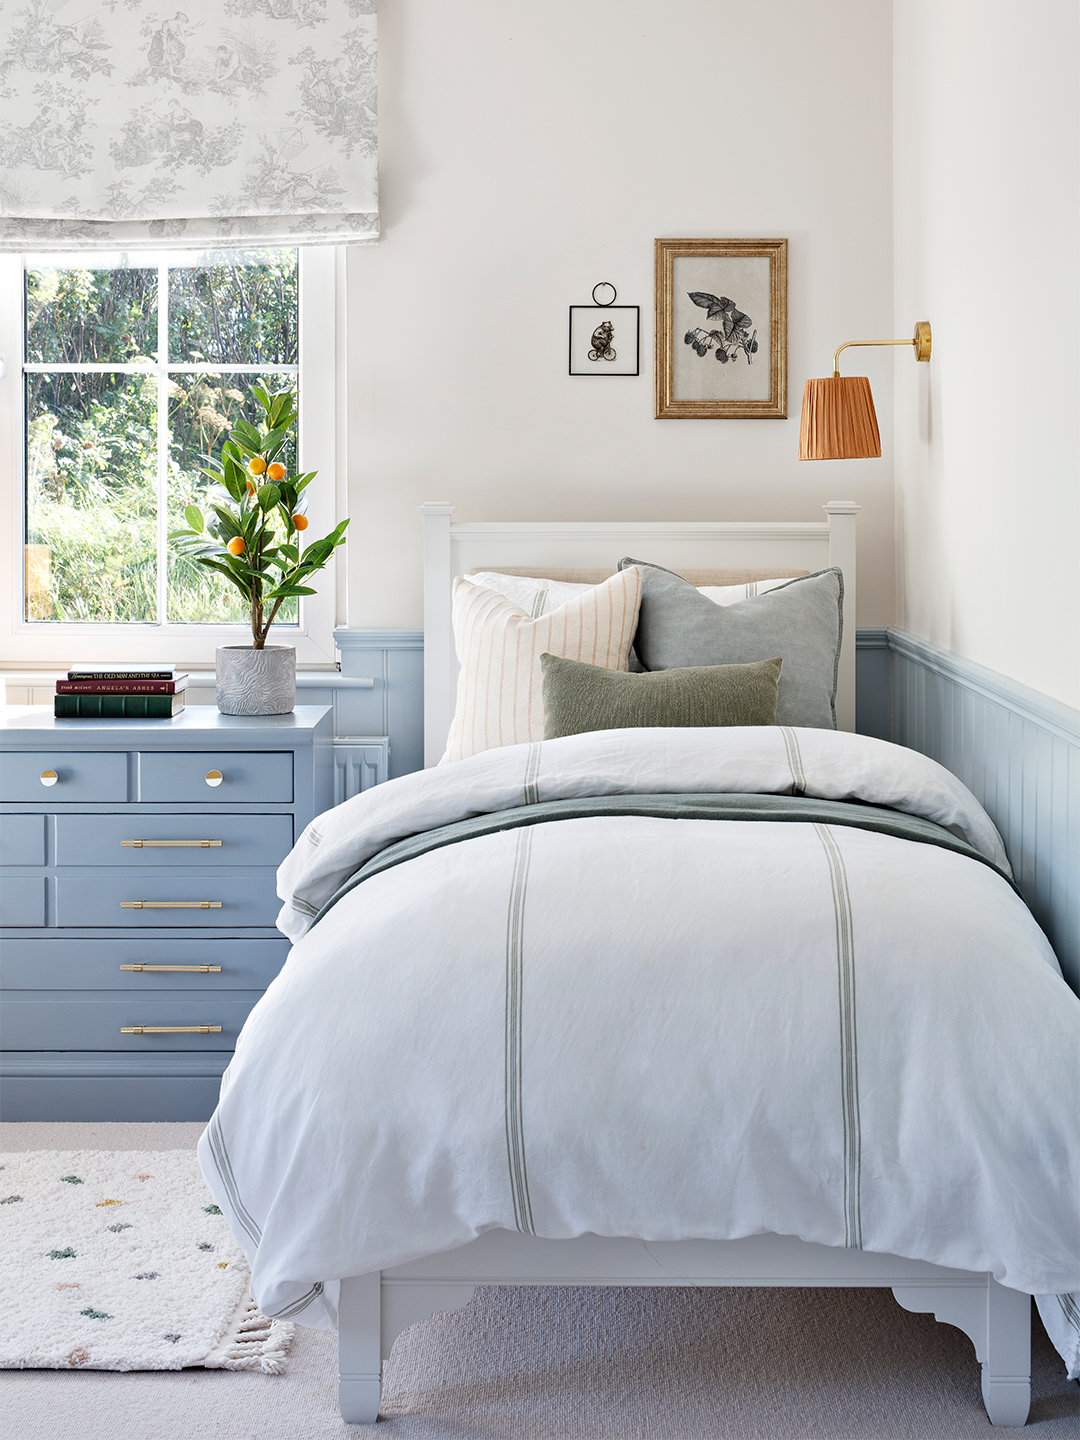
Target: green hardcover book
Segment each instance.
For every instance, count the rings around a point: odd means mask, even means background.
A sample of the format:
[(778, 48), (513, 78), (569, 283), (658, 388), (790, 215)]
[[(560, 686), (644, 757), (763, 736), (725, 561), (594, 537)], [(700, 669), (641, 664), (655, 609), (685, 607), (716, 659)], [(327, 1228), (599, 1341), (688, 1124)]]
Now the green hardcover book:
[(185, 702), (184, 692), (171, 695), (121, 694), (57, 694), (54, 698), (54, 717), (82, 719), (121, 719), (170, 718), (183, 710)]

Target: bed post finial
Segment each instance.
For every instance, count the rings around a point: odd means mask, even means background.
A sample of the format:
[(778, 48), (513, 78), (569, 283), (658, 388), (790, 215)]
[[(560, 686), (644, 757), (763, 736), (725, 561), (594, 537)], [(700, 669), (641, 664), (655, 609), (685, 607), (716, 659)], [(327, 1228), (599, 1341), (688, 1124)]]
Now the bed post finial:
[(443, 753), (450, 727), (449, 698), (451, 691), (450, 666), (454, 652), (452, 635), (451, 596), (451, 519), (457, 507), (445, 501), (431, 501), (419, 507), (424, 518), (424, 630), (426, 636), (448, 634), (450, 643), (425, 652), (424, 675), (424, 765), (428, 767), (435, 765)]

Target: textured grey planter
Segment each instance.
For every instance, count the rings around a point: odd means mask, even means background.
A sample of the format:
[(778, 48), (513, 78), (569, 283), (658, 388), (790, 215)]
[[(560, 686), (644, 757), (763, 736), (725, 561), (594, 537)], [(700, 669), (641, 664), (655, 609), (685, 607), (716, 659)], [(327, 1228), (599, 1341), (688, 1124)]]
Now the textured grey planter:
[(237, 715), (271, 715), (292, 713), (295, 703), (295, 648), (282, 646), (267, 646), (261, 650), (243, 646), (225, 646), (216, 649), (217, 706), (221, 713)]

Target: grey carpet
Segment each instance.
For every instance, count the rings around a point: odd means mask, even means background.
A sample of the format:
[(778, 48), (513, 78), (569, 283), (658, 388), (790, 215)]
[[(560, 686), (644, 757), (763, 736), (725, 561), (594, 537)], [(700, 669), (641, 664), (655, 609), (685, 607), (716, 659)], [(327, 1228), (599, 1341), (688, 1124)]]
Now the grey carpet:
[[(390, 1440), (730, 1440), (990, 1440), (972, 1345), (959, 1330), (901, 1310), (886, 1290), (581, 1289), (482, 1289), (470, 1307), (417, 1326), (399, 1339), (387, 1371), (380, 1435)], [(42, 1440), (77, 1433), (81, 1440), (311, 1440), (368, 1433), (342, 1424), (336, 1408), (334, 1337), (300, 1329), (285, 1376), (193, 1370), (176, 1373), (6, 1372), (0, 1375), (0, 1427), (6, 1436)], [(200, 1125), (0, 1125), (0, 1149), (173, 1148), (196, 1144)], [(1080, 1397), (1036, 1320), (1033, 1335), (1033, 1407), (1028, 1429), (1032, 1437), (1080, 1437)]]

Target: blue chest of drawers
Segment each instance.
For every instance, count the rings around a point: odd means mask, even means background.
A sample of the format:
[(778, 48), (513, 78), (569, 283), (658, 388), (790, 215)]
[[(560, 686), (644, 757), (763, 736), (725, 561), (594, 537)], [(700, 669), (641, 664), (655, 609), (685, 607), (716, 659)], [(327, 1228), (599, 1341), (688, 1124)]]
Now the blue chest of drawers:
[(62, 721), (39, 709), (5, 707), (0, 724), (0, 1115), (7, 1120), (205, 1120), (216, 1102), (219, 1082), (246, 1016), (285, 961), (289, 945), (276, 929), (276, 869), (308, 821), (334, 803), (333, 718), (329, 706), (299, 707), (287, 717), (232, 717), (198, 705), (167, 721)]

